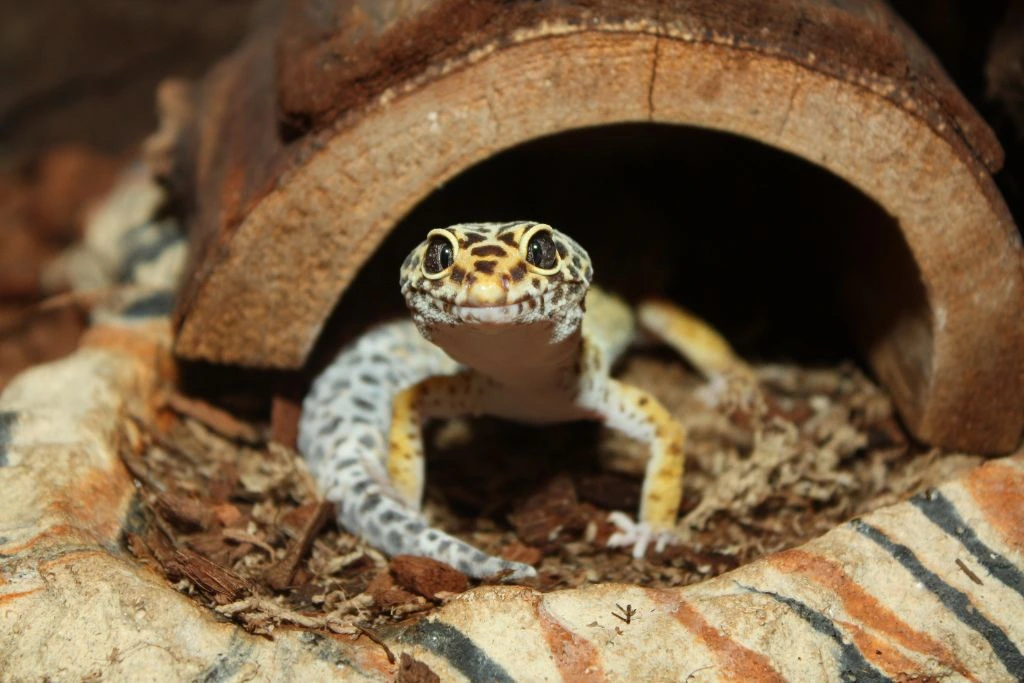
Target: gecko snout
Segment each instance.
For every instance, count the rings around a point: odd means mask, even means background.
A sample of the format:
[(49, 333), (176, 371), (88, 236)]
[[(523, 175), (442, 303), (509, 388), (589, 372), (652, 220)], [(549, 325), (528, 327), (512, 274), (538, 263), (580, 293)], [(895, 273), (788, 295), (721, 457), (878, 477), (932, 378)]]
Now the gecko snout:
[(507, 278), (494, 275), (483, 277), (478, 275), (469, 286), (466, 296), (466, 305), (482, 307), (504, 305), (507, 301), (508, 289)]

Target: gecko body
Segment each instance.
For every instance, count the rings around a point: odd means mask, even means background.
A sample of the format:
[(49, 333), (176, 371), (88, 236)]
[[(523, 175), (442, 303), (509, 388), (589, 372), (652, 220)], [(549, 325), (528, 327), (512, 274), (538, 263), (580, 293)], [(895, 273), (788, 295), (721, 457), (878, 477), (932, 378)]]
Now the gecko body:
[(585, 249), (547, 224), (519, 221), (508, 223), (468, 223), (431, 231), (402, 264), (400, 285), (412, 318), (377, 326), (344, 350), (314, 382), (305, 400), (299, 427), (299, 448), (328, 499), (337, 503), (339, 524), (386, 553), (422, 555), (448, 563), (471, 576), (516, 579), (536, 574), (531, 566), (491, 556), (428, 524), (420, 512), (424, 481), (422, 429), (425, 420), (486, 415), (539, 424), (585, 419), (599, 421), (647, 444), (650, 457), (646, 467), (637, 523), (620, 511), (610, 517), (620, 529), (609, 544), (630, 547), (638, 558), (652, 541), (660, 547), (671, 540), (682, 491), (685, 432), (653, 396), (611, 377), (611, 366), (634, 337), (634, 320), (684, 354), (708, 376), (740, 364), (729, 347), (710, 327), (670, 304), (649, 302), (634, 312), (621, 300), (590, 286), (594, 271)]

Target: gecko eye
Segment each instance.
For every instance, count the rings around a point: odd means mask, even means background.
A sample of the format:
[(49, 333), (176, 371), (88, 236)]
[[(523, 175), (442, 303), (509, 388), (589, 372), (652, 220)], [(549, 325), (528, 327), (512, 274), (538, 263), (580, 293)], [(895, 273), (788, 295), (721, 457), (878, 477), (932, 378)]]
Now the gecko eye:
[(453, 236), (442, 230), (434, 230), (429, 233), (427, 246), (422, 268), (425, 276), (432, 279), (440, 278), (454, 263), (457, 245)]
[(553, 274), (557, 268), (559, 259), (556, 247), (549, 227), (544, 225), (538, 225), (524, 235), (525, 247), (522, 254), (527, 263), (533, 266), (543, 274)]

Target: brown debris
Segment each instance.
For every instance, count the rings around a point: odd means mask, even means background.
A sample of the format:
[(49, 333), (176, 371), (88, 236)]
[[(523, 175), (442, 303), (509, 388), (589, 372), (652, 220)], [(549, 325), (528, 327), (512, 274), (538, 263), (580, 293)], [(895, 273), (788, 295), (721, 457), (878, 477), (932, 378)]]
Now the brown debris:
[(429, 666), (406, 653), (402, 653), (399, 662), (399, 670), (396, 679), (396, 683), (440, 683), (440, 677), (431, 670)]
[(283, 528), (294, 536), (294, 540), (289, 544), (284, 557), (265, 573), (264, 578), (271, 587), (277, 590), (282, 590), (291, 585), (301, 562), (308, 552), (317, 534), (330, 517), (334, 509), (333, 505), (323, 501), (305, 505), (290, 512), (282, 521)]
[(166, 492), (157, 495), (154, 504), (158, 512), (166, 519), (179, 528), (186, 530), (206, 530), (210, 528), (215, 518), (215, 513), (208, 504), (195, 498), (178, 495)]
[(520, 543), (518, 541), (509, 544), (500, 552), (500, 556), (504, 559), (534, 566), (540, 563), (544, 553), (538, 548)]
[[(740, 397), (734, 406), (709, 406), (694, 397), (704, 385), (676, 361), (637, 353), (624, 364), (621, 378), (654, 394), (689, 430), (685, 492), (678, 532), (684, 541), (639, 560), (605, 545), (613, 529), (606, 517), (613, 508), (634, 515), (645, 454), (643, 447), (592, 425), (566, 425), (532, 429), (486, 420), (468, 421), (428, 434), (427, 510), (437, 525), (492, 553), (537, 567), (540, 576), (525, 583), (544, 591), (600, 582), (623, 582), (655, 587), (684, 586), (722, 573), (771, 552), (801, 544), (853, 516), (908, 497), (978, 462), (978, 458), (919, 449), (906, 437), (885, 394), (850, 365), (811, 371), (792, 366), (758, 366), (761, 398)], [(128, 547), (143, 562), (163, 572), (179, 588), (255, 633), (271, 633), (281, 623), (351, 635), (420, 616), (477, 582), (446, 565), (422, 558), (400, 556), (390, 560), (330, 523), (331, 506), (321, 502), (297, 453), (272, 442), (260, 448), (228, 437), (187, 415), (161, 434), (149, 423), (135, 421), (148, 448), (139, 456), (125, 449), (124, 462), (140, 481), (151, 510), (148, 526), (127, 538)], [(614, 471), (596, 469), (598, 461), (614, 464)], [(487, 459), (473, 457), (486, 448)]]
[(468, 588), (468, 578), (462, 573), (447, 564), (428, 558), (405, 555), (392, 557), (389, 568), (396, 581), (401, 587), (432, 600), (437, 599), (439, 593), (461, 593)]
[(253, 591), (254, 587), (245, 579), (198, 554), (187, 549), (180, 549), (175, 552), (172, 570), (194, 582), (200, 588), (212, 596), (218, 603), (225, 604)]
[(223, 436), (252, 444), (258, 443), (262, 440), (259, 431), (248, 424), (239, 420), (227, 412), (204, 401), (184, 396), (176, 392), (172, 392), (166, 395), (166, 405), (179, 414), (193, 418)]
[(572, 538), (578, 537), (586, 527), (590, 519), (587, 509), (579, 503), (573, 483), (567, 476), (559, 476), (549, 482), (541, 491), (527, 499), (509, 516), (509, 520), (522, 542), (544, 549), (559, 545)]
[(410, 603), (416, 600), (416, 594), (398, 587), (391, 573), (386, 571), (378, 574), (366, 587), (366, 592), (373, 597), (375, 603), (380, 609), (387, 610), (405, 604)]

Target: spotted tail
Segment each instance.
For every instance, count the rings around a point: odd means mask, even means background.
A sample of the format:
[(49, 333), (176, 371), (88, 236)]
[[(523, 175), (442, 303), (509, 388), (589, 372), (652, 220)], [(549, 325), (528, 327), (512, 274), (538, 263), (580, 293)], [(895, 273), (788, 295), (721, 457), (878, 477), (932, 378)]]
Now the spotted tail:
[(493, 557), (456, 538), (428, 526), (421, 513), (407, 505), (389, 483), (385, 464), (393, 399), (399, 391), (427, 377), (454, 373), (459, 366), (439, 349), (422, 338), (410, 320), (379, 325), (341, 352), (330, 366), (318, 376), (304, 401), (299, 428), (298, 446), (327, 499), (337, 504), (339, 524), (371, 545), (391, 555), (404, 554), (426, 556), (449, 564), (470, 576), (481, 578), (507, 571), (509, 580), (535, 575), (531, 566)]

